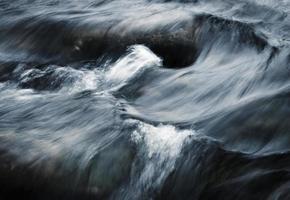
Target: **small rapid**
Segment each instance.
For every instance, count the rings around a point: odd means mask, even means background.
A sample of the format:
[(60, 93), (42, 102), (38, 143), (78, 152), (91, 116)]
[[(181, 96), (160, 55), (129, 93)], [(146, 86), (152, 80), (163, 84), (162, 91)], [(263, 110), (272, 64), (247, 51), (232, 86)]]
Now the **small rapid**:
[(133, 0), (48, 0), (11, 1), (1, 0), (0, 6), (0, 200), (21, 199), (42, 200), (75, 199), (174, 200), (185, 199), (206, 200), (217, 199), (226, 200), (289, 199), (290, 170), (289, 99), (290, 86), (289, 57), (290, 4), (286, 1), (228, 0)]

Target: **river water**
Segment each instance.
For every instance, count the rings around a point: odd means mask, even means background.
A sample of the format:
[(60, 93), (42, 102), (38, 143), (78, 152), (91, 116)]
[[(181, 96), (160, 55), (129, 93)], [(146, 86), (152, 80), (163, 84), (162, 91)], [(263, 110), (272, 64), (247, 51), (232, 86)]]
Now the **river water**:
[(70, 199), (118, 199), (131, 200), (135, 199), (210, 200), (271, 200), (290, 199), (290, 20), (290, 1), (284, 0), (88, 0), (0, 0), (0, 199), (33, 199), (37, 200)]

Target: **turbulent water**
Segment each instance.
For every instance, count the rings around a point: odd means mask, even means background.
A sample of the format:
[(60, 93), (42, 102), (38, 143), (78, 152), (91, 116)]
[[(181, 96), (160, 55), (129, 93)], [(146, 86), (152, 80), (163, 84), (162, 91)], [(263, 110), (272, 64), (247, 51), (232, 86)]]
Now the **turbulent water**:
[(72, 199), (147, 200), (151, 199), (198, 200), (273, 200), (290, 199), (290, 2), (285, 0), (105, 0), (0, 0), (0, 199), (26, 199), (37, 200)]

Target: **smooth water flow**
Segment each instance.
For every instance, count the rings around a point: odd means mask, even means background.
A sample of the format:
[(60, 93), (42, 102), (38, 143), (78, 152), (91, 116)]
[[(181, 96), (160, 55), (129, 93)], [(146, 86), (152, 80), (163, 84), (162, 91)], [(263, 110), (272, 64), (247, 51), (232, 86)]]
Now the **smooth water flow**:
[(0, 0), (0, 199), (29, 199), (33, 200), (76, 199), (124, 199), (221, 200), (271, 200), (290, 199), (290, 56), (290, 3), (285, 0), (171, 0), (7, 0)]

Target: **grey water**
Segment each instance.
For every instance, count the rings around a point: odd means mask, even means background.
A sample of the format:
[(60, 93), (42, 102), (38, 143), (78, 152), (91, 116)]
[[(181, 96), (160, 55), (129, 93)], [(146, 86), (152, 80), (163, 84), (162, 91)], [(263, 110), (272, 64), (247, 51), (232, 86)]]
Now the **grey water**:
[(290, 24), (290, 2), (286, 0), (47, 0), (0, 0), (0, 199), (6, 200), (15, 199), (41, 200), (70, 199), (171, 200), (246, 200), (271, 200), (290, 199)]

